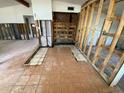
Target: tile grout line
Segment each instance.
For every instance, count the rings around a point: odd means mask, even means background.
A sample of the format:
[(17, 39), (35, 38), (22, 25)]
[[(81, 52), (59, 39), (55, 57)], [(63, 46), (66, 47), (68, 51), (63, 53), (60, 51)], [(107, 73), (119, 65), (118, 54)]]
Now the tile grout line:
[[(11, 88), (9, 93), (11, 93), (14, 88), (15, 87), (17, 82), (24, 73), (23, 71), (22, 73), (17, 80), (13, 85), (13, 87)], [(26, 69), (27, 68), (24, 68), (24, 72)], [(25, 84), (24, 87), (25, 89)]]

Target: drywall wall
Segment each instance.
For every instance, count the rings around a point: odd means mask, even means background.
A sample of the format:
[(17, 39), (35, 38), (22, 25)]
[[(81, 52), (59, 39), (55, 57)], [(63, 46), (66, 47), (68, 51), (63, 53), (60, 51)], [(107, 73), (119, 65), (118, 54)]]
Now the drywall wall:
[(0, 23), (24, 23), (24, 20), (23, 15), (33, 15), (31, 6), (30, 8), (28, 8), (22, 5), (15, 5), (17, 6), (12, 6), (1, 8), (0, 9)]
[(52, 0), (32, 0), (32, 6), (34, 18), (36, 20), (52, 20)]
[[(53, 12), (66, 12), (79, 13), (81, 8), (81, 5), (69, 3), (63, 1), (59, 1), (53, 0), (52, 5), (53, 3)], [(69, 12), (68, 7), (74, 7), (74, 11), (70, 11)]]

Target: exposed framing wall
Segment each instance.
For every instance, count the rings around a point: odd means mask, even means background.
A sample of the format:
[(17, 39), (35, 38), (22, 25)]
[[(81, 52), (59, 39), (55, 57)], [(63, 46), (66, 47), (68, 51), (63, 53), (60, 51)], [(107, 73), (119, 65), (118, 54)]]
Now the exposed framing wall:
[[(119, 0), (107, 0), (108, 1), (110, 1), (107, 3), (108, 5), (107, 14), (106, 14), (104, 22), (102, 25), (103, 26), (101, 32), (98, 33), (100, 33), (99, 38), (97, 41), (95, 53), (93, 58), (92, 59), (89, 57), (93, 54), (91, 54), (91, 50), (93, 49), (93, 42), (95, 38), (95, 34), (98, 30), (98, 27), (100, 23), (100, 19), (102, 15), (102, 13), (104, 13), (103, 9), (106, 3), (106, 1), (106, 0), (91, 0), (92, 1), (87, 2), (82, 6), (80, 14), (80, 20), (78, 26), (76, 38), (76, 46), (80, 48), (91, 62), (94, 67), (104, 79), (108, 84), (111, 84), (120, 68), (123, 65), (124, 61), (124, 53), (122, 52), (120, 57), (119, 62), (117, 62), (111, 72), (111, 75), (109, 76), (108, 77), (105, 73), (105, 69), (109, 67), (112, 68), (112, 65), (110, 65), (110, 60), (112, 57), (115, 51), (115, 48), (117, 44), (119, 39), (120, 39), (124, 40), (123, 35), (121, 34), (123, 30), (124, 26), (124, 10), (121, 16), (115, 16), (116, 5), (118, 1)], [(112, 43), (111, 43), (108, 49), (108, 52), (106, 56), (102, 61), (101, 63), (101, 67), (100, 68), (96, 66), (101, 55), (102, 49), (104, 49), (106, 47), (105, 44), (107, 37), (112, 37)], [(110, 32), (111, 27), (114, 20), (117, 20), (118, 22), (118, 27), (115, 33)], [(93, 34), (90, 40), (90, 44), (88, 46), (89, 33)], [(93, 18), (95, 12), (97, 12), (96, 16), (95, 17), (95, 22), (93, 23), (92, 24), (94, 16)]]

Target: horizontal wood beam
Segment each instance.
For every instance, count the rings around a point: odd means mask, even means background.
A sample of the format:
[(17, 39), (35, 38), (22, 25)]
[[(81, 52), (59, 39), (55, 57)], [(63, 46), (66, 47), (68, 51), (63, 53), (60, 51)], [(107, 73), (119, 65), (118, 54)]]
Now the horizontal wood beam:
[(15, 0), (18, 2), (22, 4), (27, 7), (30, 7), (30, 5), (27, 1), (23, 0)]
[[(110, 37), (114, 37), (115, 35), (115, 33), (110, 32), (108, 33), (103, 33), (103, 35), (110, 36)], [(124, 40), (124, 35), (120, 35), (119, 39), (122, 40)]]
[(92, 1), (88, 1), (83, 4), (81, 8), (82, 9), (86, 8), (88, 6), (97, 1), (100, 1), (98, 0), (90, 0)]

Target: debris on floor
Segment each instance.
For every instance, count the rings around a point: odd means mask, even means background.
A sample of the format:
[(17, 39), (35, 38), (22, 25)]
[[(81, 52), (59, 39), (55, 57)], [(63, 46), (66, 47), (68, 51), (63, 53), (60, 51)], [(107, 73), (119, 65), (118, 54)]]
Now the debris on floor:
[(31, 60), (28, 64), (29, 65), (41, 65), (42, 64), (47, 52), (48, 48), (43, 48), (39, 49), (39, 50)]

